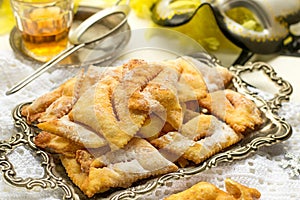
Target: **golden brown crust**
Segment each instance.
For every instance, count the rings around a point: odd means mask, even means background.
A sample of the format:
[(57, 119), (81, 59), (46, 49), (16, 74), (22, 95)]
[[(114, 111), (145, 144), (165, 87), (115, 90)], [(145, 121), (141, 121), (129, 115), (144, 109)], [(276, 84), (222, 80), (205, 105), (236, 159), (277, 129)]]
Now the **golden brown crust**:
[[(128, 107), (128, 103), (131, 96), (136, 92), (140, 92), (144, 86), (151, 80), (159, 74), (162, 69), (162, 67), (158, 65), (152, 65), (145, 67), (145, 63), (143, 61), (140, 66), (138, 61), (138, 64), (134, 63), (136, 65), (133, 67), (129, 65), (128, 67), (133, 69), (125, 73), (123, 78), (119, 85), (114, 90), (112, 98), (116, 113), (119, 121), (118, 126), (127, 133), (130, 139), (136, 134), (143, 124), (147, 117), (147, 113), (141, 112), (130, 112), (130, 108)], [(128, 141), (123, 144), (123, 145), (118, 147), (122, 147), (127, 144)]]
[(101, 136), (86, 127), (71, 121), (68, 119), (68, 115), (59, 119), (57, 119), (37, 124), (37, 127), (44, 131), (54, 134), (58, 136), (63, 137), (70, 140), (75, 143), (86, 148), (97, 148), (102, 147), (107, 145), (107, 141)]
[(214, 92), (209, 94), (206, 98), (199, 100), (199, 105), (209, 110), (209, 112), (216, 116), (227, 123), (237, 132), (242, 133), (249, 129), (254, 130), (256, 126), (258, 126), (263, 123), (260, 110), (256, 107), (255, 103), (248, 99), (243, 95), (239, 93), (232, 90), (226, 89), (226, 90)]
[(74, 78), (67, 81), (57, 89), (44, 95), (22, 110), (22, 115), (27, 117), (28, 123), (36, 122), (38, 127), (42, 130), (35, 138), (35, 144), (40, 147), (62, 155), (61, 160), (71, 180), (89, 197), (116, 187), (128, 187), (137, 180), (172, 172), (178, 169), (175, 162), (182, 167), (200, 163), (206, 159), (241, 140), (246, 129), (253, 129), (262, 122), (259, 111), (253, 102), (241, 95), (231, 90), (224, 90), (224, 86), (230, 82), (232, 75), (227, 69), (218, 67), (214, 69), (203, 64), (187, 58), (179, 58), (175, 60), (160, 62), (147, 62), (135, 58), (122, 66), (103, 69), (91, 68), (83, 75), (83, 71)]
[(178, 95), (181, 102), (183, 102), (200, 99), (205, 97), (207, 94), (208, 90), (202, 74), (194, 65), (192, 62), (184, 58), (178, 58), (177, 60), (173, 61), (173, 66), (172, 64), (169, 66), (173, 67), (178, 70), (181, 74), (179, 82), (179, 86)]
[(55, 153), (62, 154), (68, 157), (75, 157), (75, 152), (80, 149), (84, 149), (84, 147), (80, 145), (76, 144), (71, 141), (67, 139), (50, 133), (43, 131), (42, 131), (35, 137), (34, 142), (38, 147), (45, 149), (47, 149)]
[(226, 188), (227, 192), (225, 192), (221, 190), (214, 185), (210, 183), (206, 182), (199, 182), (191, 187), (183, 191), (165, 198), (164, 200), (256, 200), (260, 198), (260, 192), (254, 188), (250, 188), (232, 180), (228, 178), (225, 181)]
[[(204, 121), (206, 124), (205, 128), (200, 127), (200, 129), (191, 132), (187, 129), (185, 133), (174, 132), (170, 132), (158, 138), (151, 141), (151, 144), (160, 149), (171, 153), (177, 155), (177, 158), (182, 157), (195, 163), (198, 164), (215, 154), (228, 147), (240, 141), (244, 137), (240, 134), (235, 132), (229, 127), (224, 123), (220, 121), (213, 117), (205, 116), (205, 117), (199, 120), (196, 118), (195, 122)], [(206, 137), (195, 142), (194, 140), (201, 135), (206, 135)]]
[(176, 129), (180, 128), (182, 124), (183, 116), (182, 107), (181, 107), (177, 93), (177, 84), (179, 77), (178, 72), (166, 66), (157, 65), (162, 69), (153, 80), (149, 81), (146, 87), (140, 92), (135, 92), (129, 100), (129, 108), (135, 110), (140, 110), (144, 111), (148, 113), (154, 113), (158, 116), (163, 120), (167, 122)]
[(22, 111), (22, 115), (26, 116), (29, 123), (36, 121), (42, 122), (43, 121), (47, 121), (52, 119), (56, 119), (61, 117), (68, 113), (76, 102), (79, 96), (78, 95), (80, 89), (84, 74), (84, 70), (81, 70), (76, 77), (70, 79), (51, 92), (47, 93), (36, 99), (33, 103), (26, 107)]
[[(155, 176), (175, 171), (178, 169), (176, 165), (167, 160), (162, 156), (161, 156), (157, 150), (144, 139), (137, 138), (133, 138), (126, 146), (125, 148), (118, 151), (112, 151), (107, 153), (100, 157), (93, 159), (91, 155), (85, 151), (77, 151), (77, 155), (76, 159), (62, 158), (62, 162), (69, 176), (87, 196), (91, 197), (96, 193), (103, 192), (111, 188), (120, 187), (128, 187), (133, 183), (138, 180), (153, 176)], [(81, 172), (78, 171), (80, 167)], [(103, 163), (100, 166), (99, 163)]]
[(199, 182), (190, 188), (186, 190), (176, 194), (174, 194), (164, 199), (165, 200), (222, 200), (236, 200), (234, 197), (221, 190), (214, 185), (210, 183), (206, 182)]
[(217, 120), (214, 116), (210, 115), (200, 114), (199, 115), (193, 118), (187, 122), (183, 125), (180, 131), (182, 135), (195, 141), (196, 141), (205, 137), (206, 137), (210, 136), (213, 132), (214, 126), (213, 127), (214, 123), (213, 124), (212, 120)]
[(237, 199), (240, 200), (257, 200), (259, 199), (261, 195), (259, 191), (258, 190), (254, 188), (250, 188), (235, 181), (229, 178), (228, 178), (226, 179), (225, 180), (225, 185), (226, 191)]
[(95, 85), (83, 94), (78, 100), (73, 109), (72, 113), (74, 121), (82, 123), (90, 127), (96, 132), (104, 137), (108, 141), (110, 146), (113, 147), (115, 146), (120, 147), (124, 146), (130, 139), (130, 136), (119, 127), (118, 124), (111, 101), (111, 96), (113, 90), (119, 82), (113, 77), (104, 77)]

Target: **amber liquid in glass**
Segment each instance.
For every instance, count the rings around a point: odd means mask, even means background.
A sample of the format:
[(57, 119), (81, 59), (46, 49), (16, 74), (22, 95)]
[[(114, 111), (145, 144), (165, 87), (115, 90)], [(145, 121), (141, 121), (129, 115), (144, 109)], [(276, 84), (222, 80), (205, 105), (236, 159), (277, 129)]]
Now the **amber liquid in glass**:
[(53, 6), (55, 7), (37, 8), (26, 12), (21, 19), (21, 25), (22, 29), (20, 29), (22, 35), (23, 43), (23, 48), (26, 53), (30, 56), (40, 61), (45, 62), (49, 60), (56, 55), (65, 49), (68, 43), (68, 34), (70, 27), (70, 21), (72, 20), (70, 14), (62, 12), (60, 8)]

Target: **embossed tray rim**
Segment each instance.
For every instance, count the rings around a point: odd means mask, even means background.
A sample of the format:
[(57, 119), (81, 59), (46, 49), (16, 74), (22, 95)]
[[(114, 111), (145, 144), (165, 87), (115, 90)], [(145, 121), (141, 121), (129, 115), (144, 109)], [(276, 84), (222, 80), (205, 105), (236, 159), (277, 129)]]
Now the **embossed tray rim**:
[[(278, 110), (284, 101), (288, 101), (292, 91), (292, 87), (289, 83), (278, 76), (272, 67), (265, 63), (261, 62), (255, 63), (248, 63), (243, 66), (236, 66), (230, 67), (230, 71), (234, 72), (233, 85), (236, 90), (250, 98), (256, 103), (263, 112), (265, 116), (275, 128), (276, 132), (267, 132), (273, 130), (264, 130), (266, 133), (257, 137), (253, 137), (250, 141), (244, 144), (240, 143), (234, 145), (226, 151), (216, 154), (199, 165), (192, 168), (182, 168), (177, 172), (166, 174), (157, 178), (151, 179), (144, 184), (122, 190), (118, 190), (114, 193), (108, 194), (107, 198), (115, 200), (120, 199), (133, 199), (142, 195), (153, 191), (167, 182), (184, 177), (191, 176), (200, 173), (204, 170), (211, 168), (222, 162), (230, 162), (237, 159), (242, 159), (246, 157), (251, 153), (257, 151), (260, 146), (269, 146), (283, 141), (289, 138), (292, 133), (292, 128), (286, 121), (278, 116)], [(76, 187), (68, 180), (59, 176), (56, 170), (56, 165), (53, 156), (46, 152), (37, 148), (33, 142), (34, 135), (34, 131), (26, 122), (20, 113), (22, 106), (28, 103), (24, 103), (19, 105), (14, 109), (13, 114), (15, 121), (15, 126), (19, 131), (8, 141), (0, 141), (0, 166), (5, 180), (12, 185), (31, 189), (37, 186), (44, 188), (61, 188), (64, 193), (64, 199), (79, 199), (86, 198), (77, 187)], [(14, 170), (14, 166), (8, 161), (6, 155), (11, 152), (15, 148), (20, 145), (24, 145), (28, 147), (42, 159), (41, 166), (43, 166), (45, 171), (45, 177), (38, 179), (34, 179), (30, 178), (24, 179), (17, 178)], [(248, 84), (241, 79), (240, 75), (244, 72), (261, 71), (265, 73), (270, 81), (274, 82), (280, 88), (277, 94), (270, 100), (266, 101), (256, 93), (252, 92), (248, 89)], [(214, 63), (219, 62), (212, 58), (209, 62)], [(99, 198), (103, 199), (101, 193), (94, 198)]]

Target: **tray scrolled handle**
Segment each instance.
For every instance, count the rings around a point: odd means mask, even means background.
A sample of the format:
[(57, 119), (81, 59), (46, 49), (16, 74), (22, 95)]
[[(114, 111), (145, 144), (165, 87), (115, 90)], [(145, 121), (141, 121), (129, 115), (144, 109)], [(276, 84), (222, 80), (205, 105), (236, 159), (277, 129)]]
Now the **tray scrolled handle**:
[[(278, 76), (273, 67), (272, 68), (269, 64), (262, 62), (249, 62), (244, 65), (238, 65), (232, 66), (228, 69), (234, 73), (233, 83), (236, 88), (239, 88), (240, 92), (245, 93), (243, 94), (248, 94), (253, 97), (253, 96), (257, 97), (256, 100), (258, 99), (265, 102), (267, 104), (274, 114), (278, 114), (278, 111), (284, 102), (290, 101), (290, 97), (293, 91), (292, 85), (289, 82)], [(252, 86), (252, 85), (241, 78), (244, 73), (254, 72), (255, 71), (260, 71), (264, 73), (269, 80), (275, 84), (278, 88), (277, 93), (273, 94), (273, 98), (266, 100), (264, 100), (248, 88)], [(261, 88), (255, 88), (259, 90)]]

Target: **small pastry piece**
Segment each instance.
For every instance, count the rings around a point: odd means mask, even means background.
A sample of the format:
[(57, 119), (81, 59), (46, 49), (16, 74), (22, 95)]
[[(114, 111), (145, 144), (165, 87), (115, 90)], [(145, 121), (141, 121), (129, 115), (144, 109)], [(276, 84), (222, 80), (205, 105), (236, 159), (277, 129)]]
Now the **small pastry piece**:
[[(142, 61), (140, 65), (136, 65), (130, 70), (124, 74), (122, 81), (118, 84), (113, 92), (112, 97), (113, 104), (119, 121), (118, 122), (120, 129), (126, 132), (129, 136), (131, 138), (136, 134), (143, 124), (148, 114), (147, 112), (132, 112), (128, 104), (130, 98), (134, 93), (142, 90), (142, 88), (146, 86), (150, 80), (154, 78), (161, 72), (162, 68), (160, 65), (147, 65)], [(118, 147), (122, 147), (127, 144), (128, 140), (127, 142)]]
[(206, 182), (199, 182), (190, 188), (176, 194), (171, 195), (168, 197), (164, 198), (164, 200), (257, 200), (259, 199), (261, 194), (260, 193), (257, 189), (247, 187), (228, 178), (225, 180), (226, 192), (222, 190), (221, 190), (214, 185), (210, 183)]
[(168, 197), (164, 198), (164, 200), (236, 200), (234, 197), (227, 193), (221, 190), (214, 185), (210, 183), (206, 182), (199, 182), (190, 188), (176, 194), (171, 195)]
[(212, 92), (224, 89), (231, 81), (233, 76), (231, 72), (226, 68), (222, 67), (218, 65), (215, 67), (211, 67), (191, 57), (185, 56), (179, 58), (175, 60), (167, 61), (174, 69), (181, 73), (180, 80), (178, 84), (178, 92), (180, 101), (183, 102), (202, 99), (206, 96), (208, 92)]
[(182, 128), (180, 131), (181, 134), (186, 137), (195, 141), (209, 136), (215, 132), (215, 124), (219, 123), (218, 122), (218, 119), (215, 117), (211, 115), (199, 114), (199, 115), (190, 120), (182, 126)]
[(79, 95), (80, 96), (86, 91), (93, 86), (99, 81), (106, 76), (114, 76), (117, 80), (119, 76), (120, 78), (120, 73), (122, 73), (123, 69), (123, 67), (122, 66), (112, 67), (105, 67), (90, 66), (85, 74), (85, 75), (80, 88)]
[(86, 173), (88, 173), (90, 168), (91, 163), (93, 162), (95, 158), (93, 158), (95, 157), (86, 150), (77, 150), (76, 153), (76, 159), (77, 163), (79, 163), (81, 167), (81, 170)]
[[(62, 162), (69, 176), (73, 181), (88, 197), (92, 197), (94, 194), (106, 191), (111, 188), (120, 187), (128, 187), (133, 183), (138, 180), (153, 176), (175, 171), (178, 169), (176, 165), (167, 160), (151, 145), (145, 139), (133, 138), (125, 147), (124, 149), (120, 149), (116, 151), (111, 151), (100, 157), (95, 159), (89, 166), (90, 166), (89, 170), (81, 171), (82, 164), (78, 163), (75, 158), (73, 159), (62, 157)], [(89, 158), (85, 159), (80, 159), (85, 161)], [(103, 163), (101, 167), (99, 163)]]
[[(215, 154), (232, 145), (236, 143), (242, 139), (242, 135), (234, 132), (231, 128), (224, 123), (218, 120), (211, 120), (211, 133), (204, 133), (210, 135), (206, 137), (195, 142), (196, 141), (192, 140), (200, 134), (195, 132), (195, 136), (193, 137), (189, 132), (188, 137), (178, 132), (170, 132), (158, 138), (151, 141), (153, 145), (161, 150), (177, 155), (178, 159), (181, 156), (186, 159), (192, 161), (197, 164), (198, 164)], [(210, 130), (208, 129), (204, 129), (204, 131)]]
[(252, 130), (263, 123), (260, 110), (257, 107), (255, 103), (248, 99), (243, 95), (239, 93), (232, 90), (227, 89), (223, 91), (219, 91), (209, 94), (206, 98), (199, 100), (199, 105), (209, 110), (209, 112), (216, 116), (227, 123), (237, 132), (242, 133), (246, 131), (247, 129)]
[[(177, 84), (179, 77), (178, 72), (173, 69), (166, 66), (157, 65), (163, 69), (160, 72), (153, 80), (149, 81), (143, 91), (134, 93), (131, 98), (129, 102), (129, 108), (135, 110), (141, 110), (150, 113), (154, 112), (156, 115), (160, 116), (160, 111), (164, 110), (166, 114), (166, 121), (170, 124), (176, 129), (180, 129), (178, 128), (181, 127), (183, 116), (182, 110), (177, 94)], [(164, 115), (160, 118), (165, 119)]]
[(151, 140), (157, 138), (162, 130), (165, 124), (165, 120), (161, 119), (161, 117), (159, 117), (153, 113), (151, 113), (145, 121), (145, 122), (138, 132), (138, 136), (142, 137), (140, 138), (146, 138), (144, 139)]
[(195, 100), (203, 98), (207, 95), (208, 90), (204, 79), (202, 74), (194, 65), (191, 61), (185, 58), (182, 57), (175, 60), (167, 61), (170, 65), (170, 67), (172, 67), (176, 70), (181, 74), (179, 81), (178, 92), (178, 96), (180, 100), (180, 102), (183, 102)]
[(45, 94), (38, 98), (31, 104), (27, 107), (23, 109), (22, 114), (27, 117), (27, 121), (31, 123), (32, 122), (38, 120), (39, 122), (46, 121), (59, 118), (63, 116), (68, 113), (76, 102), (79, 96), (79, 91), (83, 78), (84, 72), (85, 71), (81, 70), (76, 77), (72, 78), (61, 85), (56, 89), (51, 92)]
[(210, 93), (215, 91), (222, 90), (230, 83), (233, 77), (233, 74), (226, 68), (216, 64), (216, 66), (212, 67), (194, 58), (185, 56), (183, 59), (192, 64), (202, 75), (208, 91)]
[(77, 98), (75, 98), (72, 96), (61, 96), (48, 107), (44, 113), (42, 113), (38, 120), (38, 122), (43, 122), (51, 120), (59, 119), (70, 111), (77, 100)]
[(226, 178), (225, 181), (225, 185), (226, 191), (237, 199), (240, 200), (257, 200), (259, 199), (261, 195), (259, 191), (258, 190), (254, 188), (250, 188), (235, 181), (229, 178)]
[(76, 78), (73, 78), (68, 81), (67, 81), (59, 87), (52, 91), (41, 96), (34, 101), (29, 105), (22, 108), (22, 115), (26, 117), (28, 123), (31, 123), (37, 120), (46, 109), (56, 100), (60, 97), (63, 89), (65, 85), (68, 85), (68, 83), (73, 83), (75, 79)]
[(52, 152), (59, 153), (57, 154), (62, 154), (68, 157), (75, 157), (75, 152), (80, 149), (84, 149), (84, 147), (73, 142), (67, 139), (50, 133), (43, 131), (42, 131), (34, 138), (34, 142), (36, 145), (37, 146), (41, 148), (50, 150)]
[(181, 156), (185, 159), (187, 158), (184, 156), (187, 151), (195, 145), (195, 141), (184, 136), (178, 132), (169, 132), (164, 135), (156, 139), (150, 141), (152, 145), (156, 147), (160, 152), (162, 152), (165, 158), (173, 162), (177, 161)]
[(117, 119), (114, 113), (114, 109), (112, 105), (111, 98), (112, 92), (119, 82), (118, 81), (123, 71), (116, 71), (114, 76), (106, 76), (84, 93), (83, 93), (74, 106), (72, 112), (72, 117), (75, 121), (86, 125), (93, 129), (96, 133), (102, 135), (108, 142), (111, 148), (118, 148), (123, 146), (129, 141), (131, 137), (124, 131), (120, 129)]
[(66, 138), (72, 141), (77, 144), (85, 147), (86, 148), (97, 148), (102, 147), (108, 144), (106, 140), (104, 138), (93, 131), (88, 129), (88, 128), (83, 125), (78, 124), (69, 120), (68, 116), (65, 116), (60, 119), (57, 119), (37, 124), (37, 127), (44, 131)]
[(183, 114), (182, 110), (177, 93), (177, 83), (179, 78), (179, 74), (174, 70), (167, 67), (163, 69), (163, 70), (156, 78), (149, 82), (149, 83), (143, 92), (145, 92), (151, 94), (151, 97), (156, 100), (165, 108), (167, 116), (166, 121), (176, 129), (178, 129), (181, 127), (183, 119)]

